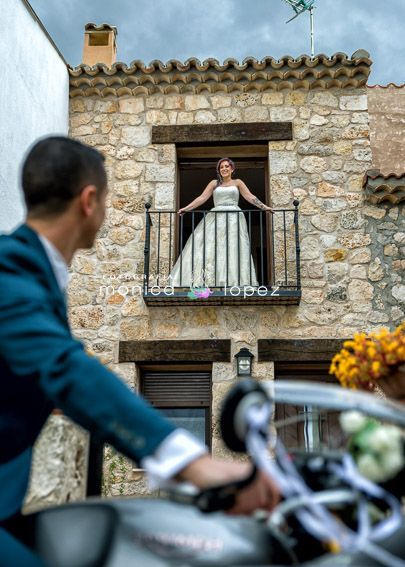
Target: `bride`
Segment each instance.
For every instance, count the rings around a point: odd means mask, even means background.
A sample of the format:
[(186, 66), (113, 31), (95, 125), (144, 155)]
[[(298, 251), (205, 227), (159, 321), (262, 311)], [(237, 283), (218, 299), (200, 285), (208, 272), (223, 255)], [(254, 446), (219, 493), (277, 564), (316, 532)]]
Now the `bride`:
[(243, 180), (231, 178), (236, 168), (233, 162), (230, 158), (223, 158), (218, 161), (216, 168), (218, 178), (211, 181), (200, 195), (185, 207), (177, 211), (181, 215), (199, 207), (213, 195), (214, 207), (210, 212), (206, 213), (188, 240), (169, 276), (170, 285), (174, 287), (201, 287), (258, 286), (255, 270), (251, 254), (251, 248), (247, 225), (245, 217), (238, 205), (239, 195), (243, 196), (249, 203), (267, 212), (272, 212), (271, 208), (263, 203), (249, 191)]

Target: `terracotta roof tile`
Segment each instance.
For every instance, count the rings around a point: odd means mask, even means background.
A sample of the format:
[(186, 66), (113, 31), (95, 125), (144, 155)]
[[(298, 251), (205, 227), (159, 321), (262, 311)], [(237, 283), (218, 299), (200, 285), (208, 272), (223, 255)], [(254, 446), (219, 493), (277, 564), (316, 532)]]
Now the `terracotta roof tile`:
[(246, 92), (252, 90), (260, 91), (289, 89), (338, 88), (354, 88), (366, 85), (370, 70), (371, 62), (369, 53), (363, 50), (358, 50), (350, 57), (343, 53), (336, 53), (331, 57), (321, 54), (312, 58), (306, 55), (295, 58), (288, 56), (277, 59), (269, 57), (259, 60), (249, 56), (240, 63), (234, 59), (226, 59), (223, 64), (215, 59), (208, 59), (202, 62), (193, 57), (183, 63), (177, 60), (171, 60), (165, 63), (156, 59), (147, 65), (137, 59), (128, 66), (123, 63), (116, 63), (110, 68), (100, 63), (91, 68), (83, 64), (70, 70), (70, 97), (93, 95), (106, 96), (112, 94), (119, 96), (125, 95), (163, 93), (198, 93), (203, 91), (216, 92)]
[(405, 201), (405, 173), (401, 175), (393, 174), (384, 175), (376, 169), (366, 171), (363, 181), (363, 188), (365, 189), (367, 200), (374, 204), (378, 204), (384, 201), (388, 201), (396, 205)]

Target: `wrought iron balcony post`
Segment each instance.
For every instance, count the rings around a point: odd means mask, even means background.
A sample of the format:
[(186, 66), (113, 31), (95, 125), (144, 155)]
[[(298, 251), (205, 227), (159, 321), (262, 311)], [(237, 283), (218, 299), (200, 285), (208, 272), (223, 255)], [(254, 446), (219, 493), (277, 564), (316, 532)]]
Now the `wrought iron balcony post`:
[(145, 203), (145, 214), (146, 216), (145, 233), (144, 262), (144, 295), (148, 294), (149, 273), (150, 255), (150, 229), (152, 224), (151, 216), (149, 210), (151, 207), (151, 203)]
[(301, 286), (300, 263), (300, 246), (299, 233), (298, 214), (298, 210), (299, 202), (296, 198), (293, 202), (294, 208), (295, 206), (294, 215), (295, 238), (296, 258), (296, 279), (297, 291), (301, 290)]

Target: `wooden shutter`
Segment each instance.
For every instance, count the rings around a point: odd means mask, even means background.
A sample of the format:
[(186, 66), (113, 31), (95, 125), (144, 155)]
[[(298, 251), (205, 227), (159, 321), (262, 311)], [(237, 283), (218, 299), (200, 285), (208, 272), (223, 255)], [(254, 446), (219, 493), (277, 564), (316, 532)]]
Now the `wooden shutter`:
[(141, 390), (144, 397), (153, 405), (159, 407), (209, 407), (211, 404), (211, 393), (212, 387), (211, 378), (211, 374), (207, 372), (173, 372), (163, 373), (145, 372), (141, 379)]

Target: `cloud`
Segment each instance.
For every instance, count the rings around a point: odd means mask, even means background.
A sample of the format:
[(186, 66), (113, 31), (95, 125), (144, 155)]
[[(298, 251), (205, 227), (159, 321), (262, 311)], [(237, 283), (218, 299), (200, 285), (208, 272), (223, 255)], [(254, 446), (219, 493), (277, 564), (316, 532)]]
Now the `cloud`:
[[(137, 58), (147, 63), (155, 59), (167, 60), (173, 58), (183, 61), (193, 56), (202, 60), (213, 56), (221, 61), (230, 56), (240, 60), (251, 55), (260, 59), (268, 54), (278, 58), (285, 55), (297, 56), (310, 51), (309, 27), (309, 14), (303, 14), (288, 24), (284, 23), (294, 12), (283, 0), (86, 0), (65, 0), (61, 3), (48, 0), (31, 0), (32, 5), (65, 57), (73, 66), (80, 63), (85, 22), (107, 22), (118, 27), (118, 59), (128, 63)], [(378, 0), (316, 0), (315, 21), (315, 52), (330, 55), (339, 51), (351, 54), (359, 48), (368, 49), (374, 62), (370, 82), (384, 84), (390, 82), (405, 83), (405, 43), (403, 39), (403, 23), (405, 19), (405, 2), (401, 0), (387, 0), (383, 3)]]

